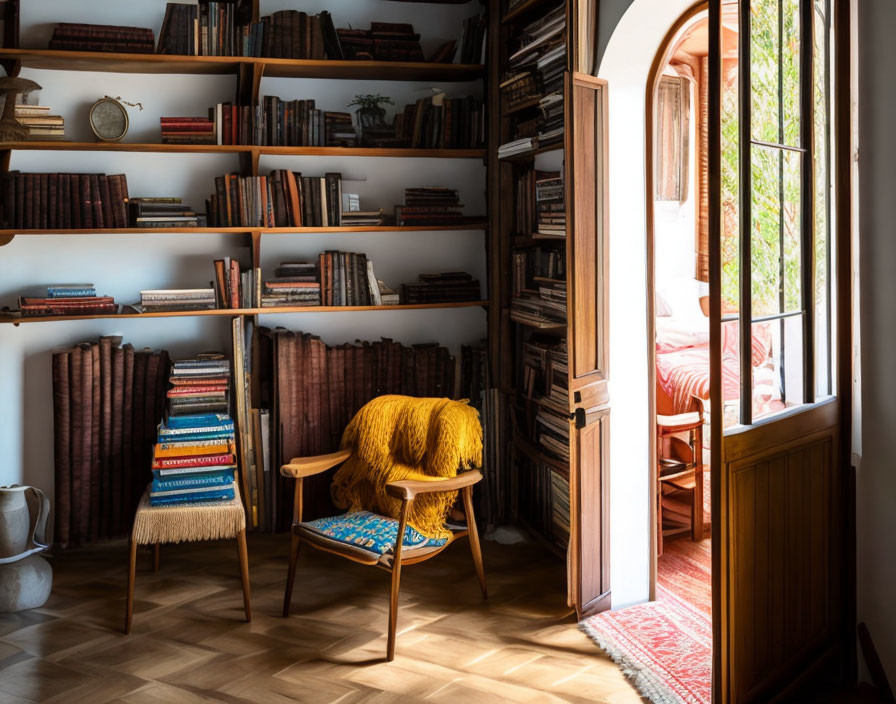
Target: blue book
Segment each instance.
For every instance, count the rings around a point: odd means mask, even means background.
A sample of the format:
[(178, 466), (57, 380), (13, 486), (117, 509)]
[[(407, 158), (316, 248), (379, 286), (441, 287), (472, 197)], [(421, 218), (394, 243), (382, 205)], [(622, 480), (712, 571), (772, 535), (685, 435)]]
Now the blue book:
[(223, 441), (232, 440), (236, 437), (231, 429), (227, 431), (209, 432), (199, 432), (195, 433), (170, 435), (160, 431), (158, 441), (167, 443), (176, 442), (181, 442), (186, 443), (197, 440), (214, 440), (219, 439)]
[(204, 413), (202, 414), (190, 414), (178, 416), (169, 416), (163, 427), (171, 429), (179, 429), (205, 427), (210, 427), (233, 428), (232, 420), (229, 415), (225, 414), (211, 413)]
[(233, 488), (218, 490), (209, 490), (193, 493), (176, 493), (169, 495), (156, 496), (150, 495), (150, 504), (158, 506), (161, 505), (172, 505), (198, 503), (209, 501), (233, 501), (235, 494)]
[(92, 288), (88, 289), (47, 289), (47, 298), (87, 297), (96, 297), (96, 290)]
[(193, 489), (203, 487), (214, 487), (231, 484), (234, 480), (234, 474), (232, 469), (205, 473), (167, 476), (163, 475), (157, 476), (157, 470), (152, 471), (154, 477), (151, 487), (151, 493), (163, 492), (178, 489)]

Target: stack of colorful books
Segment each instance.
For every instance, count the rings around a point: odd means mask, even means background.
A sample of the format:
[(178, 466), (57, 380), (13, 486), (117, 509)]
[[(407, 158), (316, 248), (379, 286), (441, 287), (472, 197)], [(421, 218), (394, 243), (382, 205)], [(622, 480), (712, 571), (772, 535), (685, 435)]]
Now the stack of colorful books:
[(168, 392), (169, 406), (167, 418), (158, 426), (158, 443), (154, 447), (153, 479), (150, 491), (150, 504), (157, 506), (192, 504), (197, 502), (234, 500), (235, 492), (234, 480), (236, 467), (234, 422), (228, 413), (229, 405), (230, 362), (221, 355), (202, 355), (195, 359), (181, 360), (174, 363), (170, 377), (171, 387)]
[(89, 315), (112, 314), (117, 313), (118, 307), (111, 296), (97, 296), (95, 286), (91, 283), (66, 283), (62, 284), (52, 284), (47, 287), (46, 298), (28, 297), (19, 297), (19, 304), (22, 316), (57, 315)]

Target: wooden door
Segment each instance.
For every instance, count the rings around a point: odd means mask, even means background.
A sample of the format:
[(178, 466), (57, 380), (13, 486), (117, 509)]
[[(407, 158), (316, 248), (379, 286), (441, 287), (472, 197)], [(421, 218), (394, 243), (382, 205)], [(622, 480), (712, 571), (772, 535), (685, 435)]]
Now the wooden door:
[(567, 195), (567, 291), (568, 328), (567, 335), (571, 421), (570, 442), (570, 476), (571, 518), (569, 576), (570, 600), (580, 616), (609, 608), (610, 602), (609, 570), (609, 474), (608, 450), (609, 428), (607, 309), (607, 133), (606, 129), (607, 83), (583, 73), (571, 72), (566, 77), (566, 119), (565, 168)]
[(849, 193), (833, 176), (833, 144), (840, 164), (843, 142), (837, 139), (844, 125), (835, 120), (837, 100), (849, 104), (840, 81), (831, 93), (832, 6), (830, 0), (713, 0), (710, 4), (710, 255), (712, 403), (713, 683), (714, 702), (768, 702), (799, 686), (801, 676), (836, 656), (845, 624), (845, 598), (850, 356), (850, 295), (847, 199), (836, 199), (834, 193)]

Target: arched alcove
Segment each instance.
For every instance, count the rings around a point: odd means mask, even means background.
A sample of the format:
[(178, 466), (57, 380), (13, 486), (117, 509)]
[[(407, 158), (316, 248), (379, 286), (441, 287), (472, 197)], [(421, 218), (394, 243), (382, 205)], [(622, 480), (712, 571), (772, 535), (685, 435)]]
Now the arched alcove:
[(620, 21), (608, 43), (597, 74), (608, 82), (610, 265), (610, 394), (614, 416), (610, 426), (611, 508), (611, 574), (614, 609), (641, 602), (650, 598), (651, 552), (651, 523), (649, 478), (650, 448), (653, 438), (648, 402), (651, 376), (649, 366), (648, 351), (646, 151), (646, 90), (656, 52), (677, 20), (697, 3), (692, 0), (634, 0)]

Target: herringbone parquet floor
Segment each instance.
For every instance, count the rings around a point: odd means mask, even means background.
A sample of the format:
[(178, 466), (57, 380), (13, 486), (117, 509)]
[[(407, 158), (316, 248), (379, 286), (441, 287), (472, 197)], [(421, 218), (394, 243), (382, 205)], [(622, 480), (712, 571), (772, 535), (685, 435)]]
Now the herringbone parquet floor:
[(490, 599), (482, 602), (466, 541), (459, 541), (436, 560), (403, 570), (397, 654), (392, 664), (383, 661), (388, 600), (388, 574), (305, 548), (300, 557), (291, 618), (281, 618), (288, 536), (249, 535), (253, 623), (244, 623), (235, 543), (211, 543), (162, 547), (160, 571), (153, 574), (150, 553), (141, 553), (138, 564), (133, 634), (121, 634), (124, 605), (126, 546), (123, 542), (64, 552), (52, 558), (55, 575), (54, 593), (44, 608), (17, 614), (0, 614), (0, 703), (38, 702), (160, 704), (174, 702), (254, 702), (323, 704), (445, 702), (450, 704), (583, 702), (632, 703), (642, 701), (617, 669), (579, 630), (564, 604), (563, 563), (531, 546), (484, 545)]

